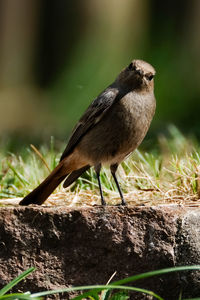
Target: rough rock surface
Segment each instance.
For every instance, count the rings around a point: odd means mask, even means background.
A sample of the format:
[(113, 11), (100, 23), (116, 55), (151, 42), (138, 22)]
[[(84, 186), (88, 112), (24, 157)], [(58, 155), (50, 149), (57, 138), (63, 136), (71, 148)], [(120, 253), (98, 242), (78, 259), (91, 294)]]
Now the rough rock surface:
[[(62, 207), (31, 207), (0, 207), (0, 288), (20, 273), (31, 266), (35, 266), (37, 270), (17, 286), (15, 291), (29, 290), (33, 292), (71, 286), (98, 284), (105, 284), (114, 272), (117, 271), (114, 281), (135, 274), (178, 265), (195, 264), (200, 264), (200, 209), (189, 209), (178, 207), (102, 207), (98, 206), (75, 209)], [(134, 286), (150, 289), (163, 296), (165, 300), (177, 300), (181, 287), (183, 290), (183, 294), (189, 296), (200, 296), (200, 273), (196, 272), (172, 273), (172, 274), (136, 282)], [(150, 296), (136, 294), (131, 299), (154, 299)], [(67, 295), (59, 295), (56, 299), (67, 299)]]

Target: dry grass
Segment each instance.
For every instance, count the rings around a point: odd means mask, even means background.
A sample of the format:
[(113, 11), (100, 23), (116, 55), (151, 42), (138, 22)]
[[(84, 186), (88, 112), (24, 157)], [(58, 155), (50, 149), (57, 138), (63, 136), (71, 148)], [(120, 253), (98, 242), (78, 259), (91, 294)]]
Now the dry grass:
[[(177, 204), (189, 206), (199, 206), (200, 202), (200, 147), (194, 138), (190, 139), (183, 136), (174, 126), (169, 126), (169, 137), (161, 136), (158, 137), (158, 145), (148, 152), (136, 150), (118, 169), (118, 177), (126, 199), (129, 205), (154, 205)], [(0, 192), (0, 198), (11, 198), (22, 197), (34, 188), (48, 173), (48, 168), (53, 169), (61, 156), (53, 150), (52, 144), (50, 150), (42, 147), (39, 152), (33, 147), (28, 150), (29, 154), (24, 159), (20, 156), (0, 154), (2, 156), (0, 174), (1, 177)], [(100, 199), (96, 177), (93, 168), (69, 188), (65, 190), (60, 186), (56, 191), (45, 203), (45, 205), (57, 205), (78, 206), (100, 204)], [(116, 204), (120, 203), (119, 196), (109, 170), (104, 168), (101, 175), (101, 179), (106, 200), (108, 204)]]

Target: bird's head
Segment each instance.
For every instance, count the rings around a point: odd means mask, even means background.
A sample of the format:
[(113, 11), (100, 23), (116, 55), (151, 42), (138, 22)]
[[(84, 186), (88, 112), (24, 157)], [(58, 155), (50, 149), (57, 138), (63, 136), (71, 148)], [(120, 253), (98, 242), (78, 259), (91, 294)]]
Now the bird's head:
[(148, 63), (142, 60), (134, 60), (124, 69), (123, 69), (117, 78), (117, 81), (120, 85), (125, 86), (129, 89), (133, 89), (146, 90), (153, 89), (154, 83), (155, 69)]

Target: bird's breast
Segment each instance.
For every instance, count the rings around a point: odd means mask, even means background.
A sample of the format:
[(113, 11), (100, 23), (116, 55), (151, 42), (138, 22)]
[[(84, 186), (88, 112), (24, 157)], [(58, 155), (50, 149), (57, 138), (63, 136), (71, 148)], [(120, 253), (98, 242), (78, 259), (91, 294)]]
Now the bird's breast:
[(85, 153), (91, 161), (91, 164), (98, 162), (111, 164), (120, 162), (141, 143), (150, 125), (155, 109), (155, 101), (154, 96), (150, 97), (134, 93), (129, 93), (113, 105), (110, 108), (101, 120), (85, 135), (80, 143), (81, 150)]
[(115, 107), (113, 107), (112, 115), (113, 121), (115, 118), (115, 123), (121, 133), (120, 135), (121, 145), (122, 148), (130, 148), (130, 151), (135, 149), (141, 142), (146, 134), (152, 120), (155, 110), (155, 100), (154, 95), (144, 94), (139, 94), (133, 92), (128, 94), (124, 97), (117, 103)]

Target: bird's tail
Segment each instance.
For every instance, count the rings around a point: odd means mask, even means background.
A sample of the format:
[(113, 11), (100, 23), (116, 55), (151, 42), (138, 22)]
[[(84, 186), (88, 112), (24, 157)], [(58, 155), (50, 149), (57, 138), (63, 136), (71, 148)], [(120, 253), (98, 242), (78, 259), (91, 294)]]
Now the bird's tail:
[(25, 205), (34, 204), (41, 205), (56, 188), (64, 179), (67, 176), (62, 170), (63, 165), (61, 161), (58, 165), (43, 182), (30, 193), (23, 199), (21, 200), (19, 204), (21, 205)]
[(72, 184), (73, 182), (87, 170), (90, 168), (90, 165), (87, 165), (79, 169), (74, 171), (68, 176), (64, 182), (63, 187), (65, 188)]

